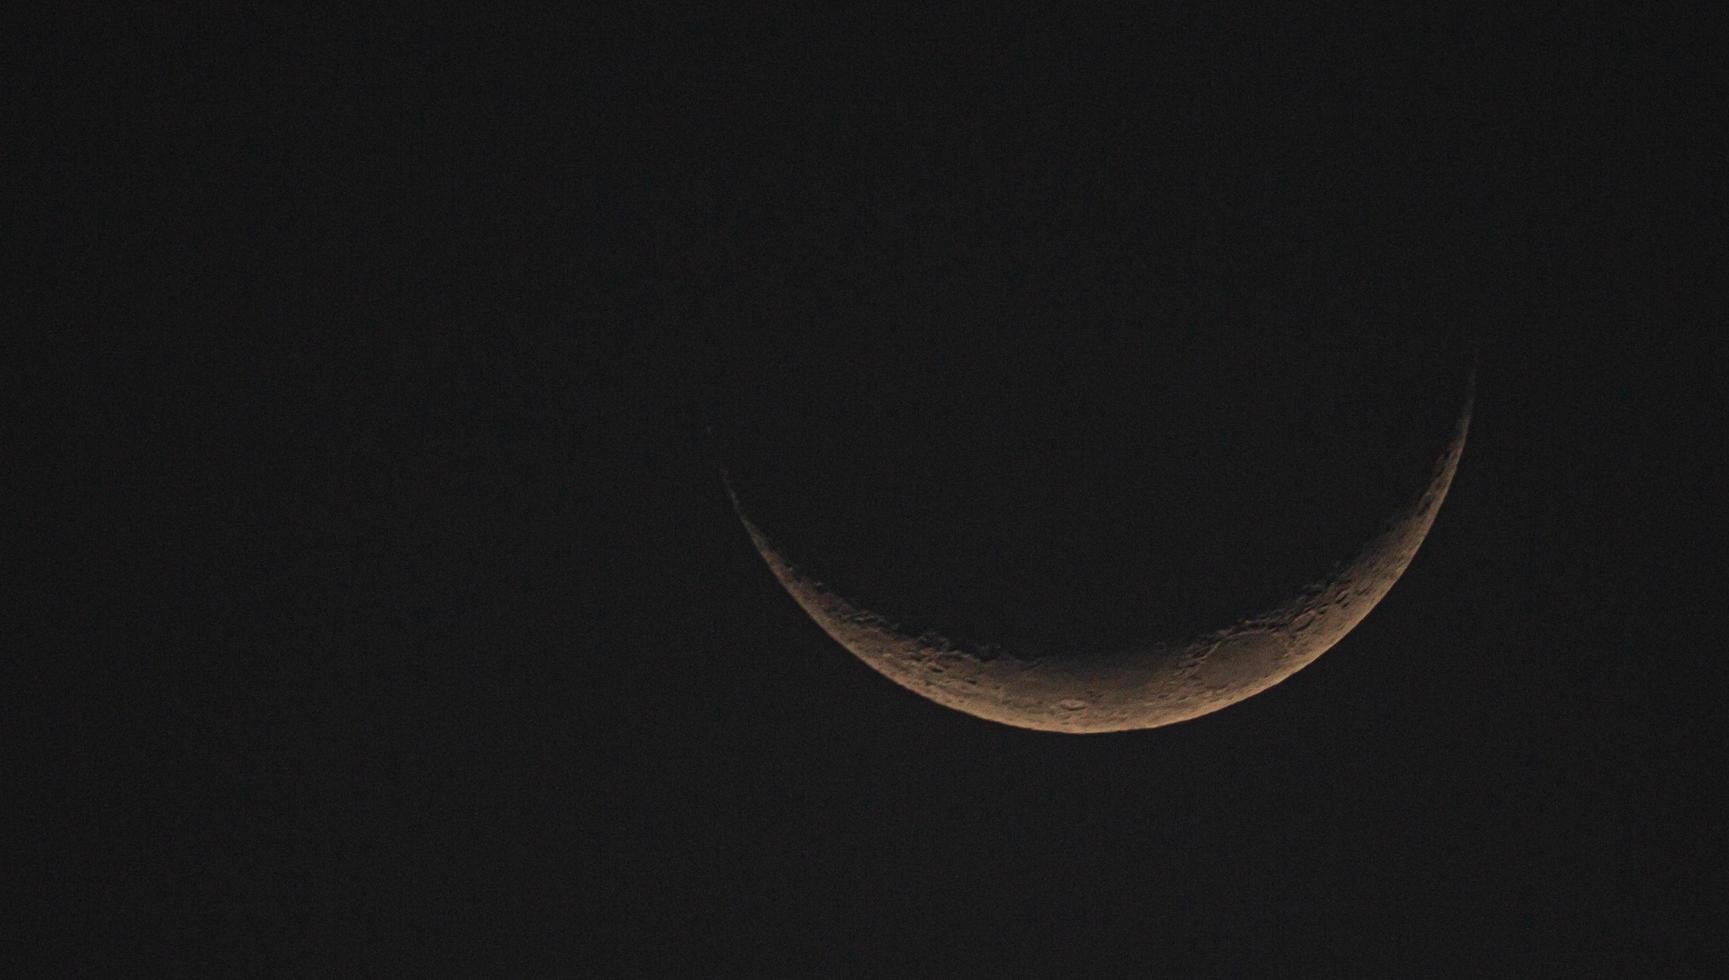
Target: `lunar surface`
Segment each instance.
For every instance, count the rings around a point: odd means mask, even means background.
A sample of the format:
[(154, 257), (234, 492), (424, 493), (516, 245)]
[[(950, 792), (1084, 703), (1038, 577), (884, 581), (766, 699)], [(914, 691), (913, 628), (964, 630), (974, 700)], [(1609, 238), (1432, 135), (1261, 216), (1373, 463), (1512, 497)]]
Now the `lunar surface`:
[(1406, 570), (1431, 527), (1449, 489), (1465, 445), (1473, 406), (1474, 374), (1450, 440), (1435, 463), (1428, 483), (1411, 501), (1388, 519), (1358, 553), (1291, 599), (1245, 619), (1197, 635), (1173, 637), (1117, 649), (1076, 649), (1057, 658), (995, 647), (968, 647), (931, 631), (911, 636), (893, 622), (799, 570), (748, 516), (729, 482), (733, 507), (765, 562), (790, 595), (834, 640), (890, 680), (933, 701), (980, 718), (1029, 729), (1074, 733), (1095, 733), (1160, 727), (1211, 713), (1270, 688), (1318, 658), (1365, 618)]

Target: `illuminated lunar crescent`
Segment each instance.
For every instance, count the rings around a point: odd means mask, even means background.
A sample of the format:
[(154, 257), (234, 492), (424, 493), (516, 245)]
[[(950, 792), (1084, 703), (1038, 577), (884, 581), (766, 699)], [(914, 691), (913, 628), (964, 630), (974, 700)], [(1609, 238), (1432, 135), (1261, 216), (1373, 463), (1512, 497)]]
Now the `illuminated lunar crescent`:
[(1387, 521), (1353, 558), (1292, 599), (1239, 622), (1195, 636), (1107, 651), (1077, 651), (1061, 657), (1042, 657), (996, 648), (972, 650), (935, 633), (908, 635), (889, 620), (832, 591), (791, 564), (743, 510), (729, 483), (733, 506), (759, 553), (793, 599), (838, 643), (892, 681), (935, 702), (978, 717), (1022, 728), (1069, 733), (1095, 733), (1159, 727), (1208, 714), (1268, 689), (1318, 658), (1365, 618), (1405, 571), (1430, 529), (1451, 484), (1464, 447), (1472, 413), (1474, 373), (1459, 418), (1425, 488)]

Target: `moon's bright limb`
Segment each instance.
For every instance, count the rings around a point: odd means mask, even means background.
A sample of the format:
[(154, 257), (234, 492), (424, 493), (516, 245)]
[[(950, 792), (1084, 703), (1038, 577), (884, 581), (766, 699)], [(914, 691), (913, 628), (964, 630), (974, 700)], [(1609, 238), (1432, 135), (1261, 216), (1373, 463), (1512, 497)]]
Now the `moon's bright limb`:
[(761, 556), (790, 595), (837, 642), (891, 680), (938, 703), (981, 718), (1030, 729), (1076, 733), (1094, 733), (1159, 727), (1210, 713), (1270, 688), (1318, 658), (1357, 625), (1401, 577), (1427, 534), (1448, 491), (1464, 447), (1472, 413), (1474, 372), (1459, 419), (1425, 489), (1387, 521), (1355, 557), (1296, 597), (1242, 621), (1192, 637), (1110, 651), (1080, 651), (1058, 658), (1017, 655), (1013, 650), (971, 650), (937, 634), (908, 635), (885, 618), (842, 597), (791, 564), (743, 510), (729, 485), (734, 507)]

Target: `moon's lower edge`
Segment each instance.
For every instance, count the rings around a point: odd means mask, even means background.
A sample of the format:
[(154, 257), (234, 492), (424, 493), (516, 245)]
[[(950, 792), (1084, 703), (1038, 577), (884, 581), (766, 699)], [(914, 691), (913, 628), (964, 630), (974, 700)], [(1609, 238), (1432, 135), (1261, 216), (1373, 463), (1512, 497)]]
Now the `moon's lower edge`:
[(1080, 734), (1156, 728), (1208, 714), (1264, 691), (1313, 662), (1359, 624), (1405, 572), (1432, 526), (1454, 478), (1470, 426), (1474, 400), (1474, 371), (1457, 422), (1425, 488), (1394, 514), (1351, 560), (1292, 599), (1236, 623), (1191, 637), (1079, 658), (1033, 658), (998, 650), (976, 651), (935, 634), (908, 635), (891, 621), (838, 594), (795, 567), (745, 513), (729, 481), (727, 489), (737, 515), (761, 556), (786, 591), (831, 638), (888, 679), (937, 703), (980, 718), (1026, 729)]

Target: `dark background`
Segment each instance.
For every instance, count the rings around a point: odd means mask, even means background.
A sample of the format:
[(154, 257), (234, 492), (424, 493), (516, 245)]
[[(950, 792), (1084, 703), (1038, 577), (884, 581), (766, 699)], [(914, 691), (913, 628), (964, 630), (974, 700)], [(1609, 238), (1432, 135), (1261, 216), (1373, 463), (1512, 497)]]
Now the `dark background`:
[[(224, 21), (151, 6), (12, 31), (8, 304), (28, 328), (6, 364), (14, 449), (7, 729), (28, 760), (6, 777), (22, 830), (8, 837), (8, 875), (22, 887), (9, 950), (37, 973), (719, 973), (1474, 972), (1485, 968), (1712, 973), (1721, 968), (1721, 598), (1715, 396), (1723, 383), (1721, 102), (1703, 32), (1638, 11), (1538, 6), (1393, 17), (1381, 6), (1263, 18), (1201, 6), (1088, 14), (1039, 4), (956, 12), (693, 14), (654, 4), (533, 16), (437, 11), (389, 21), (291, 11)], [(906, 694), (837, 647), (779, 590), (732, 515), (719, 470), (792, 553), (887, 612), (971, 638), (1056, 645), (1219, 624), (1327, 569), (1422, 482), (1476, 359), (1477, 416), (1454, 490), (1410, 572), (1356, 632), (1288, 683), (1214, 716), (1157, 731), (1067, 738), (989, 725)]]

